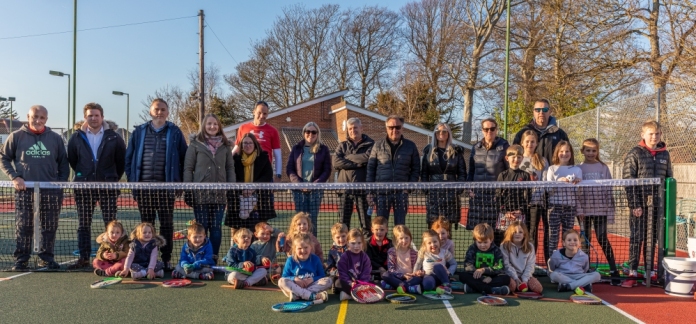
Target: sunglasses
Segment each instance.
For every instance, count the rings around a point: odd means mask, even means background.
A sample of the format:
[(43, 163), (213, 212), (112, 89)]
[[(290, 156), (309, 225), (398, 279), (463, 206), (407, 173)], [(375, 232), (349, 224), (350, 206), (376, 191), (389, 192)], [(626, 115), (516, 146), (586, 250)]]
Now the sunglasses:
[(483, 132), (493, 132), (497, 130), (497, 127), (492, 127), (488, 128), (482, 128)]
[(390, 130), (401, 130), (402, 126), (398, 125), (399, 126), (385, 126)]
[(545, 113), (549, 111), (549, 108), (547, 107), (543, 107), (545, 108), (534, 108), (534, 111), (537, 112), (543, 112)]
[(319, 133), (315, 130), (305, 130), (304, 133), (307, 134), (316, 135)]

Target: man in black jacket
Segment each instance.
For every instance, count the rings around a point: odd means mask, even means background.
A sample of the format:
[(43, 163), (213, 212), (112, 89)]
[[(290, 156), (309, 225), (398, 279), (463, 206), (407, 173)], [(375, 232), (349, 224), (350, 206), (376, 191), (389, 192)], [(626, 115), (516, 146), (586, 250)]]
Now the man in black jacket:
[[(367, 168), (366, 182), (418, 182), (420, 171), (420, 156), (415, 143), (402, 137), (402, 131), (404, 120), (402, 116), (390, 115), (386, 121), (387, 137), (375, 143), (370, 155)], [(377, 194), (376, 200), (377, 210), (377, 216), (383, 216), (388, 220), (390, 211), (393, 207), (394, 213), (394, 225), (404, 225), (408, 206), (408, 194), (406, 190), (397, 189), (393, 190), (380, 190)]]
[(522, 144), (521, 139), (524, 132), (528, 130), (532, 130), (536, 132), (538, 137), (538, 144), (536, 150), (537, 153), (546, 158), (549, 163), (552, 161), (553, 153), (556, 145), (562, 140), (569, 141), (567, 134), (558, 126), (557, 126), (555, 118), (551, 114), (551, 109), (549, 101), (546, 99), (538, 99), (534, 105), (533, 120), (527, 125), (522, 128), (515, 136), (512, 144)]
[[(74, 172), (73, 182), (118, 182), (124, 173), (126, 148), (124, 140), (104, 122), (103, 107), (97, 103), (87, 103), (83, 110), (85, 121), (75, 125), (75, 130), (68, 143), (68, 160)], [(117, 207), (117, 199), (120, 193), (119, 189), (74, 189), (75, 201), (79, 222), (77, 231), (78, 237), (79, 258), (76, 263), (67, 268), (72, 269), (90, 267), (91, 239), (91, 226), (95, 203), (99, 202), (105, 227), (111, 221), (116, 219)]]
[[(367, 171), (367, 165), (374, 142), (371, 138), (362, 133), (362, 125), (360, 120), (354, 117), (346, 121), (348, 140), (341, 142), (337, 148), (333, 160), (333, 165), (335, 169), (339, 171), (337, 182), (350, 183), (358, 183), (365, 182)], [(370, 224), (371, 220), (367, 213), (367, 205), (366, 192), (363, 190), (347, 190), (343, 193), (339, 194), (339, 205), (338, 209), (341, 214), (341, 222), (350, 228), (351, 218), (354, 206), (356, 206), (362, 230), (364, 234), (370, 234)]]

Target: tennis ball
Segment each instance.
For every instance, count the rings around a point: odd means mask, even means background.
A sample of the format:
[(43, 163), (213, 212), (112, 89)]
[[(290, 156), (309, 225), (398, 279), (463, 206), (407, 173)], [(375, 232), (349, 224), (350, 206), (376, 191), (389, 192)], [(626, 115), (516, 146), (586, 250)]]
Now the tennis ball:
[(243, 268), (245, 271), (252, 272), (255, 270), (255, 266), (254, 265), (246, 266), (246, 264)]
[(528, 291), (528, 287), (526, 283), (522, 282), (524, 283), (522, 283), (518, 286), (518, 290), (522, 292), (526, 292)]

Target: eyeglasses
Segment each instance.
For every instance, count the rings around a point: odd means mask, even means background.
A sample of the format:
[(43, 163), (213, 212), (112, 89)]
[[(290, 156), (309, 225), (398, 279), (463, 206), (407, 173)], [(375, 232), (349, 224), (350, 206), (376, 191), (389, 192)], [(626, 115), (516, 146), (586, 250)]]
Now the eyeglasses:
[(448, 134), (448, 131), (444, 130), (439, 130), (434, 133), (439, 134), (445, 135), (443, 134)]
[(304, 133), (307, 134), (316, 135), (319, 133), (315, 130), (305, 130)]
[(546, 107), (542, 108), (534, 108), (534, 111), (538, 113), (540, 112), (544, 112), (544, 113), (548, 112), (550, 108)]
[(245, 142), (243, 142), (242, 145), (247, 146), (253, 146), (254, 144), (253, 142), (249, 143)]
[(402, 126), (400, 125), (396, 125), (398, 126), (385, 126), (390, 130), (401, 130)]
[(493, 132), (497, 130), (497, 127), (492, 127), (488, 128), (482, 128), (483, 132)]

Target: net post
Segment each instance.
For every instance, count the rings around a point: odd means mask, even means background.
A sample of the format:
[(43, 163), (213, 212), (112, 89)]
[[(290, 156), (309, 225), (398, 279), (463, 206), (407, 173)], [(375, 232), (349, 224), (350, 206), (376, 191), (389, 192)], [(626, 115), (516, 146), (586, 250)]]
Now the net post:
[(667, 178), (665, 181), (666, 194), (665, 201), (665, 221), (664, 244), (664, 255), (668, 257), (672, 257), (676, 256), (676, 213), (677, 191), (677, 180), (673, 178)]
[(36, 181), (38, 182), (34, 182), (34, 191), (33, 193), (34, 197), (33, 201), (34, 225), (33, 246), (33, 250), (38, 253), (40, 249), (41, 230), (40, 213), (40, 182)]

